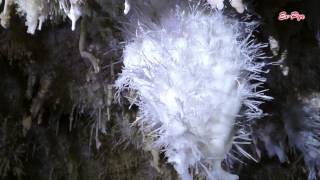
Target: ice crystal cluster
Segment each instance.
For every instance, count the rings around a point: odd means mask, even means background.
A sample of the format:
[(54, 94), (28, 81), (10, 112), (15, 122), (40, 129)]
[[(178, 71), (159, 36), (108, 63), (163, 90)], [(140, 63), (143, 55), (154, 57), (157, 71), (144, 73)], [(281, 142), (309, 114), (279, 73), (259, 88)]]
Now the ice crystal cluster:
[[(246, 133), (237, 136), (237, 132), (245, 132), (236, 128), (241, 124), (239, 119), (253, 120), (263, 115), (262, 110), (258, 107), (263, 101), (271, 98), (265, 95), (262, 85), (265, 80), (262, 76), (265, 65), (262, 61), (256, 61), (262, 56), (261, 52), (262, 44), (257, 44), (248, 34), (244, 33), (242, 23), (228, 18), (218, 12), (205, 12), (197, 8), (178, 8), (162, 14), (156, 21), (146, 20), (148, 18), (141, 17), (133, 37), (128, 40), (123, 53), (124, 61), (124, 67), (115, 85), (119, 92), (126, 91), (134, 92), (136, 96), (128, 98), (139, 107), (139, 113), (136, 121), (143, 133), (153, 139), (153, 148), (163, 150), (168, 162), (172, 164), (182, 180), (192, 179), (194, 175), (202, 175), (209, 179), (238, 179), (236, 175), (229, 174), (222, 169), (221, 163), (227, 156), (233, 145), (237, 145), (236, 138), (245, 139)], [(242, 150), (243, 155), (249, 155)]]
[[(17, 7), (17, 13), (22, 16), (26, 19), (27, 32), (31, 34), (35, 33), (36, 29), (41, 30), (43, 22), (47, 19), (52, 19), (58, 16), (67, 16), (71, 20), (72, 24), (72, 30), (75, 30), (76, 22), (82, 14), (82, 9), (84, 4), (84, 0), (5, 0), (4, 9), (1, 15), (1, 23), (4, 28), (8, 27), (10, 16), (10, 11), (15, 3)], [(1, 0), (0, 3), (1, 5)]]

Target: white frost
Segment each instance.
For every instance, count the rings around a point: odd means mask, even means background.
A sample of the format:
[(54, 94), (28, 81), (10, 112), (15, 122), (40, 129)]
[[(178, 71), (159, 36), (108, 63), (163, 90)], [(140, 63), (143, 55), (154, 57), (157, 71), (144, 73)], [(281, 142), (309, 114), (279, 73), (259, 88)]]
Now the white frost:
[[(189, 168), (200, 168), (207, 178), (237, 179), (237, 175), (232, 175), (224, 171), (221, 167), (221, 163), (226, 157), (233, 143), (235, 130), (234, 126), (238, 115), (243, 115), (250, 119), (261, 116), (263, 111), (258, 108), (261, 99), (271, 99), (256, 89), (263, 83), (264, 79), (260, 76), (264, 63), (255, 62), (256, 56), (260, 56), (260, 49), (262, 45), (253, 43), (241, 38), (239, 22), (232, 21), (224, 17), (219, 12), (210, 15), (195, 11), (190, 12), (178, 9), (162, 15), (157, 25), (150, 21), (140, 23), (137, 28), (136, 36), (131, 39), (124, 49), (124, 66), (121, 74), (116, 83), (119, 92), (126, 90), (136, 92), (137, 96), (135, 103), (139, 106), (139, 113), (137, 121), (142, 131), (152, 137), (155, 149), (164, 148), (168, 160), (175, 168), (181, 178), (187, 180), (193, 178), (189, 173)], [(246, 107), (244, 111), (239, 112), (241, 107)]]

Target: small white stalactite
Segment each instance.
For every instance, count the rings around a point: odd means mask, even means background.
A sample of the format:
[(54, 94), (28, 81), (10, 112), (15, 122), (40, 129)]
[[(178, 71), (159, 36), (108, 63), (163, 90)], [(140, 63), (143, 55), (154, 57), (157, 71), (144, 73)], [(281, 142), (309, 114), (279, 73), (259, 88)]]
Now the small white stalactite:
[(42, 15), (42, 17), (41, 15), (38, 19), (39, 21), (38, 26), (38, 30), (41, 31), (42, 30), (42, 26), (46, 18), (46, 17)]
[(243, 13), (245, 9), (245, 7), (243, 3), (243, 0), (230, 0), (230, 2), (231, 6), (235, 8), (238, 13)]
[(289, 67), (284, 64), (286, 64), (285, 61), (287, 58), (288, 51), (287, 49), (285, 50), (281, 53), (280, 60), (277, 62), (280, 62), (280, 66), (279, 66), (282, 71), (283, 76), (288, 76), (290, 69)]
[(24, 16), (26, 20), (27, 32), (31, 34), (35, 34), (36, 29), (41, 30), (42, 26), (46, 19), (50, 18), (51, 19), (58, 14), (60, 16), (64, 14), (71, 20), (72, 24), (71, 29), (74, 31), (76, 28), (76, 24), (77, 20), (81, 17), (82, 13), (82, 7), (84, 3), (83, 0), (59, 0), (54, 2), (46, 0), (27, 0), (29, 1), (23, 0), (6, 0), (5, 9), (1, 16), (1, 21), (3, 26), (7, 28), (8, 24), (9, 12), (11, 4), (15, 3), (17, 6), (16, 12), (21, 16)]
[(70, 2), (71, 6), (70, 4), (70, 9), (67, 15), (69, 19), (70, 19), (72, 23), (72, 27), (71, 28), (73, 32), (76, 28), (76, 24), (77, 20), (81, 17), (81, 12), (80, 1), (78, 0), (71, 0)]
[(273, 55), (276, 56), (278, 55), (280, 47), (279, 48), (279, 43), (273, 36), (269, 36), (268, 41), (269, 41), (270, 49)]
[(129, 12), (131, 8), (130, 2), (131, 3), (130, 1), (132, 0), (125, 0), (124, 6), (125, 8), (124, 9), (124, 13), (126, 16)]
[(16, 0), (15, 2), (17, 5), (17, 11), (20, 16), (24, 16), (26, 20), (25, 25), (26, 23), (27, 29), (27, 33), (31, 34), (35, 34), (36, 29), (40, 30), (42, 29), (42, 25), (49, 15), (48, 8), (50, 2), (49, 2), (45, 0), (31, 0), (27, 1), (23, 0)]

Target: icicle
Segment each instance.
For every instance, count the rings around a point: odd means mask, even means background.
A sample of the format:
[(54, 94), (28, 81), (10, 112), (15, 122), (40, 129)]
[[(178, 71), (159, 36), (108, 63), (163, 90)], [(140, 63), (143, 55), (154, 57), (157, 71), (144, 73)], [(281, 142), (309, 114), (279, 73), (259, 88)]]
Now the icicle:
[(77, 21), (81, 16), (81, 12), (80, 1), (78, 0), (71, 0), (71, 6), (69, 11), (67, 15), (72, 22), (72, 31), (74, 31), (76, 27), (76, 23)]
[(41, 30), (42, 29), (42, 25), (44, 22), (46, 18), (45, 16), (41, 16), (37, 19), (39, 20), (38, 26), (38, 30)]

